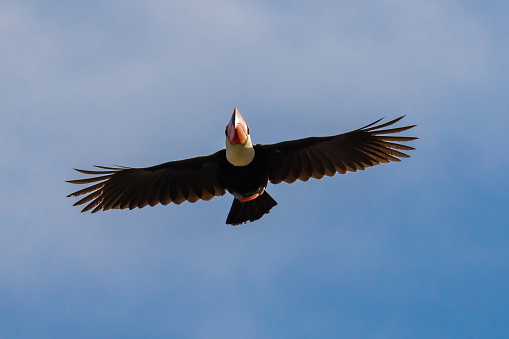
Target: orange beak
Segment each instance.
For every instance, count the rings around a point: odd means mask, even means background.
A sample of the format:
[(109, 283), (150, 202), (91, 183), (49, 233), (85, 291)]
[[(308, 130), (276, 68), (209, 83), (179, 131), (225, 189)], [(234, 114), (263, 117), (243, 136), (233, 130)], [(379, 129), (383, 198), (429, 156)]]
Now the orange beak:
[(248, 127), (244, 120), (236, 108), (235, 108), (230, 121), (227, 126), (227, 131), (226, 133), (229, 140), (232, 145), (239, 144), (245, 144), (247, 140), (248, 134)]

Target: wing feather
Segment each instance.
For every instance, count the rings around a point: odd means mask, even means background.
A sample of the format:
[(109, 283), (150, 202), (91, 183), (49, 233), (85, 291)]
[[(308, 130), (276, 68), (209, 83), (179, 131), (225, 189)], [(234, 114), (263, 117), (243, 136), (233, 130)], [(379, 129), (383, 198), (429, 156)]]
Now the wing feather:
[(161, 187), (159, 193), (159, 199), (155, 198), (153, 202), (157, 202), (160, 201), (163, 205), (167, 205), (172, 202), (169, 189), (171, 181), (172, 180), (174, 175), (171, 173), (166, 173), (166, 174), (162, 183), (161, 182)]
[(415, 125), (383, 129), (399, 122), (404, 116), (380, 124), (380, 119), (359, 129), (334, 136), (324, 137), (312, 137), (303, 139), (288, 141), (270, 145), (260, 145), (258, 149), (269, 154), (269, 179), (271, 183), (277, 184), (283, 181), (291, 183), (297, 180), (307, 181), (311, 177), (319, 179), (325, 175), (332, 176), (338, 173), (343, 174), (349, 171), (353, 172), (384, 163), (400, 161), (400, 158), (406, 158), (410, 156), (400, 151), (411, 151), (415, 148), (401, 143), (417, 139), (416, 137), (398, 136), (392, 135), (412, 129)]
[(308, 148), (310, 152), (316, 155), (316, 157), (313, 162), (313, 166), (320, 168), (320, 166), (323, 166), (324, 170), (324, 175), (331, 176), (333, 176), (336, 172), (336, 166), (327, 153), (328, 152), (324, 152), (317, 144), (317, 147), (309, 148)]
[(316, 179), (320, 179), (325, 175), (326, 171), (325, 165), (320, 161), (314, 150), (308, 149), (306, 149), (306, 153), (307, 153), (309, 157), (310, 165), (312, 171), (311, 173), (311, 177)]
[(159, 202), (164, 205), (163, 200), (164, 199), (160, 199), (164, 186), (164, 182), (167, 178), (168, 177), (168, 173), (164, 172), (160, 173), (155, 183), (153, 188), (149, 193), (148, 199), (148, 203), (150, 206), (154, 206), (158, 204)]
[(149, 205), (153, 206), (159, 203), (166, 204), (172, 202), (179, 204), (185, 201), (194, 202), (201, 200), (209, 200), (216, 196), (224, 195), (226, 191), (221, 178), (219, 168), (219, 160), (224, 154), (224, 150), (208, 156), (170, 162), (151, 167), (141, 168), (94, 166), (102, 170), (75, 170), (81, 173), (94, 176), (89, 178), (71, 180), (67, 182), (74, 184), (93, 184), (67, 195), (71, 197), (86, 195), (75, 203), (75, 205), (86, 205), (81, 212), (91, 211), (95, 213), (101, 210), (133, 208), (142, 208)]
[(144, 182), (141, 186), (138, 192), (138, 196), (132, 198), (129, 207), (131, 209), (137, 208), (135, 207), (142, 208), (148, 206), (148, 200), (150, 195), (153, 190), (155, 190), (154, 185), (158, 178), (159, 178), (160, 174), (156, 173), (156, 174), (148, 176)]

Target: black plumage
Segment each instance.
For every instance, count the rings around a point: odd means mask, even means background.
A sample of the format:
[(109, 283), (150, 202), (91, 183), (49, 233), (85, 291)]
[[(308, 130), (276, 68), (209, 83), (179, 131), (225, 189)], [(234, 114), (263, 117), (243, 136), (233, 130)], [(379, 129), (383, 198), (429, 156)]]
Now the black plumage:
[[(94, 176), (90, 178), (67, 181), (74, 184), (93, 184), (69, 195), (69, 197), (86, 196), (73, 205), (86, 205), (81, 212), (90, 211), (94, 213), (101, 210), (142, 208), (149, 205), (190, 202), (209, 200), (216, 196), (222, 196), (228, 190), (235, 198), (226, 223), (234, 225), (257, 220), (270, 211), (277, 203), (265, 190), (269, 181), (274, 184), (283, 182), (292, 183), (298, 180), (306, 181), (310, 178), (320, 179), (324, 176), (332, 176), (338, 173), (353, 172), (383, 163), (410, 157), (401, 151), (409, 151), (415, 149), (402, 143), (417, 139), (413, 137), (393, 136), (416, 125), (385, 129), (404, 118), (400, 117), (386, 123), (378, 124), (382, 119), (353, 131), (333, 136), (323, 137), (313, 137), (267, 145), (254, 145), (254, 157), (250, 163), (244, 166), (235, 166), (228, 161), (224, 149), (210, 155), (169, 162), (145, 168), (111, 167), (95, 166), (101, 170), (76, 170), (81, 173)], [(249, 137), (249, 130), (246, 125), (246, 132)]]

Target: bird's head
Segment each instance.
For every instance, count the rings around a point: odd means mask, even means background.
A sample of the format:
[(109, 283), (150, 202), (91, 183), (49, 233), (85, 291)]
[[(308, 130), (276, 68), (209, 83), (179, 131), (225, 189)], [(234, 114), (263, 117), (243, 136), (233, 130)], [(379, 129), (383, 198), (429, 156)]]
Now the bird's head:
[(248, 126), (240, 114), (236, 107), (228, 124), (225, 131), (226, 137), (226, 142), (232, 145), (236, 145), (238, 144), (242, 145), (251, 144), (250, 135), (250, 131)]

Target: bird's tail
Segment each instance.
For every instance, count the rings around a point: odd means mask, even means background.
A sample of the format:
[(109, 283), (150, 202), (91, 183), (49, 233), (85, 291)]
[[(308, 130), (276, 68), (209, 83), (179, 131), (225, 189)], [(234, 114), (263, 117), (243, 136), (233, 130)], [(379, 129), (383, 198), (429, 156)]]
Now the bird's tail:
[(268, 213), (277, 203), (265, 190), (260, 196), (253, 200), (244, 202), (240, 202), (238, 199), (234, 199), (228, 216), (225, 224), (239, 225), (248, 221), (255, 221), (259, 219), (264, 215)]

